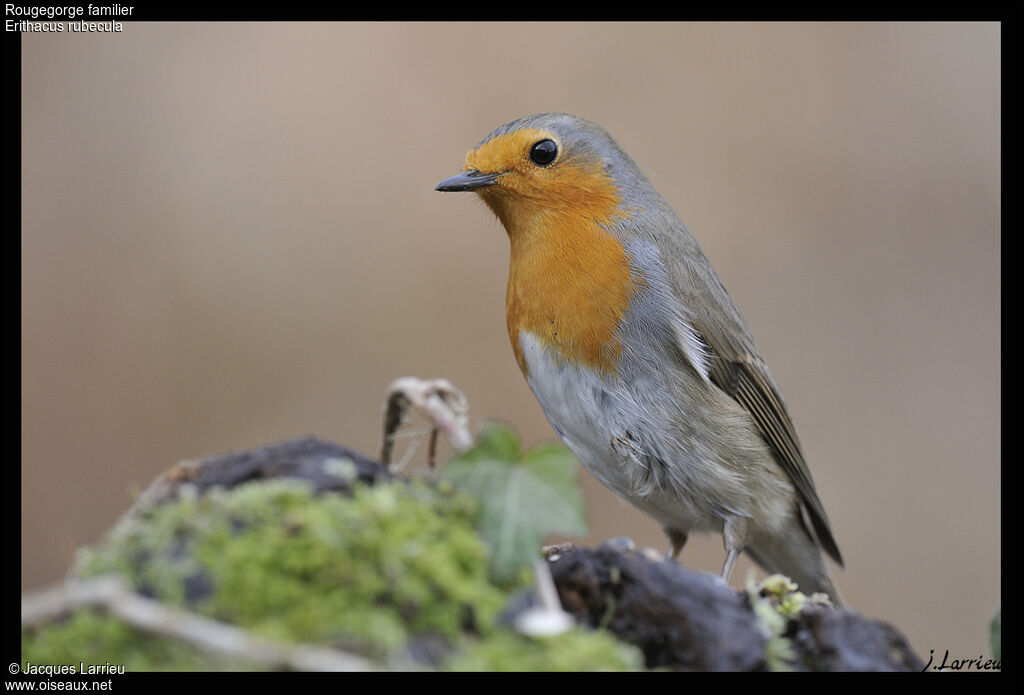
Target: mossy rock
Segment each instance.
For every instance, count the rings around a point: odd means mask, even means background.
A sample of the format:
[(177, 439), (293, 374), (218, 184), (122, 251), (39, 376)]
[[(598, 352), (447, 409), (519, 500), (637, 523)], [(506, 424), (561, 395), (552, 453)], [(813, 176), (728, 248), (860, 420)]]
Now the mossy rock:
[[(184, 487), (175, 499), (126, 515), (99, 545), (81, 551), (73, 573), (82, 577), (117, 572), (139, 593), (246, 629), (258, 636), (286, 643), (311, 643), (347, 650), (371, 659), (383, 668), (436, 668), (502, 670), (598, 670), (640, 667), (639, 653), (605, 633), (581, 628), (549, 641), (533, 640), (514, 633), (496, 620), (511, 593), (524, 587), (522, 581), (496, 584), (489, 573), (489, 549), (476, 532), (477, 502), (447, 482), (397, 481), (370, 486), (356, 482), (348, 493), (320, 492), (301, 480), (279, 479), (244, 483), (229, 490), (214, 488), (199, 496)], [(81, 609), (63, 621), (23, 632), (23, 660), (35, 663), (118, 663), (130, 670), (209, 670), (259, 667), (252, 663), (227, 662), (170, 639), (143, 633), (98, 611)]]

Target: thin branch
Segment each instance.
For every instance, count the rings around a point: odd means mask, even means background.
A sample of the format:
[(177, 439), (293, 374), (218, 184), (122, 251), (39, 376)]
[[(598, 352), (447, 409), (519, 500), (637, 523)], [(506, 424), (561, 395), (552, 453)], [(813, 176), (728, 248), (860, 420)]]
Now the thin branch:
[(212, 650), (229, 657), (245, 660), (270, 668), (306, 671), (373, 671), (379, 669), (366, 659), (341, 651), (307, 644), (285, 645), (255, 636), (243, 629), (141, 596), (130, 590), (122, 578), (116, 575), (105, 575), (92, 579), (70, 579), (54, 587), (22, 596), (22, 628), (33, 628), (52, 621), (78, 608), (99, 607), (136, 628), (188, 642), (202, 649)]

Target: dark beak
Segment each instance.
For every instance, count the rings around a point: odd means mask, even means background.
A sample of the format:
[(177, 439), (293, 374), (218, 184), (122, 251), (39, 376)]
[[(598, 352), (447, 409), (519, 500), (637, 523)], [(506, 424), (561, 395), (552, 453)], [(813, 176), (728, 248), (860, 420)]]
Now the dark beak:
[(498, 177), (502, 175), (501, 173), (484, 174), (474, 169), (470, 169), (442, 181), (436, 185), (435, 190), (445, 192), (455, 192), (470, 191), (495, 184)]

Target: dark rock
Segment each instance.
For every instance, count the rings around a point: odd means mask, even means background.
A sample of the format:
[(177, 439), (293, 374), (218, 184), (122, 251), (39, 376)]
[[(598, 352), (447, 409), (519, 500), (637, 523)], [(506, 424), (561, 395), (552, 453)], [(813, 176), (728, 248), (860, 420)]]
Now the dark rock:
[[(695, 573), (651, 550), (635, 550), (618, 540), (593, 549), (578, 548), (548, 562), (564, 609), (586, 625), (604, 628), (644, 651), (647, 668), (712, 671), (757, 671), (769, 668), (765, 658), (766, 632), (759, 623), (746, 592), (737, 592), (709, 573)], [(794, 670), (825, 671), (920, 671), (924, 666), (900, 633), (884, 622), (868, 619), (851, 610), (809, 603), (795, 616), (790, 618), (783, 635), (790, 640), (796, 658), (789, 664)]]
[(372, 484), (382, 480), (389, 480), (393, 477), (384, 466), (352, 450), (332, 442), (312, 436), (302, 436), (247, 450), (227, 452), (197, 459), (182, 461), (156, 479), (139, 497), (132, 509), (134, 513), (140, 509), (175, 498), (183, 486), (191, 485), (199, 495), (214, 487), (231, 488), (250, 481), (277, 478), (301, 479), (311, 483), (315, 491), (349, 491), (354, 481)]
[(764, 655), (765, 638), (744, 594), (734, 591), (712, 575), (694, 573), (662, 555), (655, 558), (642, 551), (621, 549), (623, 543), (604, 544), (596, 549), (578, 549), (562, 556), (550, 566), (564, 609), (586, 624), (605, 628), (643, 651), (648, 668), (664, 667), (689, 670), (736, 671), (761, 670), (765, 668)]
[(800, 663), (806, 670), (829, 671), (922, 671), (925, 665), (912, 650), (904, 637), (893, 627), (880, 621), (866, 619), (852, 610), (839, 610), (824, 606), (806, 606), (788, 627), (787, 633), (800, 657)]

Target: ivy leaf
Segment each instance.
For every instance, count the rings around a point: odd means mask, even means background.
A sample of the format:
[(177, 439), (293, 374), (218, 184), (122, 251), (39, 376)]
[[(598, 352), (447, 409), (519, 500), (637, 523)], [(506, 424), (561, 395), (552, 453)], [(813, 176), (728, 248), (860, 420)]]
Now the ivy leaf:
[(476, 497), (481, 505), (479, 532), (492, 549), (492, 569), (498, 578), (511, 578), (517, 570), (537, 558), (544, 539), (552, 534), (583, 536), (588, 530), (582, 492), (578, 486), (576, 460), (570, 451), (560, 444), (543, 444), (525, 452), (521, 452), (516, 434), (505, 425), (489, 422), (484, 425), (473, 448), (451, 460), (443, 469), (443, 476)]

